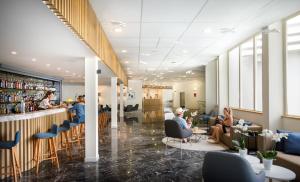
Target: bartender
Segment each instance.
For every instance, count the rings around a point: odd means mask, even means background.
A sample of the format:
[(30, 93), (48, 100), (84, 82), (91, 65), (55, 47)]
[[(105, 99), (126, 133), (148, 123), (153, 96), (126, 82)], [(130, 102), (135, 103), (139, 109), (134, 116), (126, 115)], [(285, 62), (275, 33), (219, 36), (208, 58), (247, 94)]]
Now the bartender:
[(38, 108), (40, 109), (38, 110), (44, 110), (53, 108), (57, 108), (59, 106), (54, 106), (50, 104), (50, 101), (53, 96), (53, 92), (52, 91), (48, 91), (45, 95), (43, 99), (40, 103)]

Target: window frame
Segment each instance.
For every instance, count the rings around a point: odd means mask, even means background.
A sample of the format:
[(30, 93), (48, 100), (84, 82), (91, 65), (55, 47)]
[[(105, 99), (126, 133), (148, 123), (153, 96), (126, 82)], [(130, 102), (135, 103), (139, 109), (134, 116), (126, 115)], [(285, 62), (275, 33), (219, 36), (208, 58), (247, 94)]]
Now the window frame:
[[(262, 111), (256, 110), (256, 83), (257, 67), (256, 62), (257, 64), (257, 58), (256, 53), (257, 55), (256, 44), (256, 36), (258, 36), (263, 33), (262, 32), (258, 32), (247, 38), (241, 42), (231, 48), (227, 51), (228, 65), (228, 104), (231, 108), (235, 110), (239, 110), (247, 112), (259, 113), (263, 113), (263, 111)], [(252, 39), (253, 41), (253, 65), (253, 108), (251, 109), (246, 109), (241, 107), (242, 103), (241, 95), (242, 90), (241, 85), (242, 82), (241, 77), (241, 48), (242, 44), (246, 43), (248, 41)], [(230, 79), (229, 75), (230, 75), (229, 71), (230, 63), (230, 59), (229, 53), (236, 48), (239, 48), (239, 72), (239, 96), (238, 101), (239, 99), (239, 105), (238, 107), (234, 107), (230, 106), (230, 86), (229, 88), (230, 83)], [(263, 110), (263, 106), (262, 109)]]
[(287, 21), (297, 16), (300, 16), (300, 11), (299, 11), (283, 19), (282, 20), (282, 27), (283, 31), (282, 35), (283, 49), (283, 78), (284, 96), (284, 113), (283, 117), (287, 118), (300, 119), (300, 115), (292, 115), (288, 113), (288, 101), (287, 88), (288, 90), (287, 81), (287, 68), (288, 54), (287, 47), (288, 49), (287, 42)]

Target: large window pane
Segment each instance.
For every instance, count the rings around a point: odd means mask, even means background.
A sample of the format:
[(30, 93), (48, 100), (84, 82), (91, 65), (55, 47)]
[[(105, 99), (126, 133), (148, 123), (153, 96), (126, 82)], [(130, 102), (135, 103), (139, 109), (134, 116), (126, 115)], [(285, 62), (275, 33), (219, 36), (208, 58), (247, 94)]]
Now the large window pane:
[(232, 107), (239, 108), (239, 49), (238, 47), (229, 52), (229, 105)]
[(300, 15), (299, 15), (287, 21), (287, 55), (286, 65), (287, 69), (286, 72), (287, 78), (286, 82), (287, 86), (287, 114), (300, 116), (300, 61)]
[(254, 85), (253, 87), (254, 81), (254, 72), (253, 61), (254, 57), (253, 50), (253, 39), (251, 39), (241, 45), (241, 62), (240, 60), (241, 67), (240, 65), (241, 73), (241, 108), (244, 109), (248, 109), (253, 110), (254, 108)]
[(259, 34), (259, 35), (255, 37), (255, 42), (256, 56), (256, 60), (255, 65), (256, 63), (256, 69), (255, 92), (255, 110), (260, 111), (262, 111), (262, 34)]

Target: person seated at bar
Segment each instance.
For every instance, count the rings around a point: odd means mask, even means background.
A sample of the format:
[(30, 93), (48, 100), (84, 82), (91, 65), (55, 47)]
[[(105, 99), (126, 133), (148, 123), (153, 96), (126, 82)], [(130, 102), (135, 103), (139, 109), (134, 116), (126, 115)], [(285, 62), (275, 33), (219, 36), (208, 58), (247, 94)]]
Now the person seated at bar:
[(51, 104), (50, 105), (50, 101), (53, 96), (54, 95), (52, 91), (47, 91), (47, 92), (40, 103), (38, 107), (39, 110), (44, 110), (53, 108), (57, 108), (60, 106), (55, 106)]
[(77, 101), (79, 102), (77, 103), (76, 103), (73, 107), (69, 109), (69, 112), (71, 112), (75, 111), (76, 115), (73, 119), (74, 119), (74, 122), (76, 122), (80, 123), (85, 121), (85, 101), (83, 96), (78, 96)]
[(228, 107), (225, 107), (223, 111), (225, 116), (224, 119), (218, 117), (218, 121), (215, 126), (212, 126), (212, 134), (211, 138), (215, 141), (210, 141), (213, 143), (219, 143), (220, 139), (220, 135), (227, 133), (230, 128), (233, 124), (233, 120), (232, 109)]

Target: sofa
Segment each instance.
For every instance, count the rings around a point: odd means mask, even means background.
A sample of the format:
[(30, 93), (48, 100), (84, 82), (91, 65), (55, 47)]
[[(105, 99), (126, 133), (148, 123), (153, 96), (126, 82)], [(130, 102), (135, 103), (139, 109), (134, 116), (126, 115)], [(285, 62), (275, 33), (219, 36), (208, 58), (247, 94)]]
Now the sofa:
[[(277, 151), (277, 157), (275, 161), (274, 159), (274, 164), (277, 165), (287, 168), (291, 170), (296, 173), (296, 179), (294, 180), (300, 182), (300, 156), (298, 155), (287, 154), (281, 151)], [(258, 136), (258, 150), (260, 151), (271, 150), (272, 148), (272, 139), (269, 137)]]
[[(232, 141), (233, 140), (238, 138), (240, 134), (239, 133), (235, 133), (234, 130), (239, 129), (235, 126), (233, 126), (230, 128), (230, 132), (224, 134), (220, 136), (220, 141), (230, 148), (231, 149), (235, 148), (234, 147)], [(248, 130), (250, 130), (254, 132), (261, 132), (262, 130), (262, 126), (255, 124), (250, 125), (252, 126), (248, 126)], [(248, 148), (251, 146), (245, 146)], [(253, 146), (256, 148), (257, 148), (257, 146)], [(248, 144), (251, 145), (251, 143)], [(247, 145), (247, 142), (246, 143)]]

